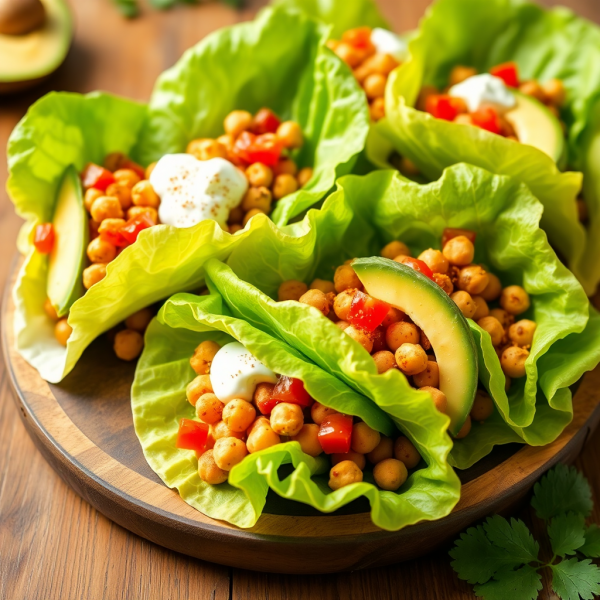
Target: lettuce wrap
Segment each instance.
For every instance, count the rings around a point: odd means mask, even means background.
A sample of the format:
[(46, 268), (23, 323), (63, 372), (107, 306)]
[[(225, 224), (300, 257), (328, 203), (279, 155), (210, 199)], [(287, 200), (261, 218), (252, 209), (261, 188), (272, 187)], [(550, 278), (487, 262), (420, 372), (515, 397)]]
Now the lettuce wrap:
[[(479, 379), (495, 402), (495, 416), (484, 424), (474, 423), (470, 436), (454, 442), (451, 463), (464, 469), (491, 451), (494, 445), (516, 441), (543, 446), (556, 438), (572, 418), (572, 397), (569, 387), (600, 361), (599, 322), (580, 284), (556, 256), (539, 224), (543, 208), (525, 185), (507, 177), (496, 176), (470, 165), (457, 165), (446, 170), (440, 180), (422, 187), (391, 171), (379, 171), (365, 177), (347, 176), (338, 181), (338, 189), (326, 200), (322, 213), (334, 212), (344, 216), (335, 231), (315, 223), (317, 240), (334, 234), (343, 238), (330, 252), (298, 237), (291, 246), (288, 235), (269, 225), (256, 236), (247, 238), (229, 258), (226, 266), (211, 260), (206, 266), (208, 274), (234, 316), (242, 315), (250, 324), (296, 347), (314, 362), (378, 404), (401, 422), (409, 416), (404, 407), (388, 399), (372, 380), (380, 378), (368, 353), (312, 307), (293, 302), (275, 302), (279, 284), (293, 278), (309, 283), (315, 277), (332, 280), (333, 269), (349, 258), (378, 255), (383, 245), (395, 238), (407, 243), (415, 256), (428, 247), (439, 248), (444, 227), (468, 228), (478, 233), (475, 259), (500, 277), (503, 285), (519, 284), (529, 292), (532, 307), (519, 318), (532, 318), (538, 325), (526, 367), (526, 377), (513, 381), (508, 394), (504, 390), (505, 378), (489, 335), (470, 320), (479, 355)], [(395, 374), (398, 393), (415, 395), (399, 372)], [(256, 243), (261, 246), (260, 260), (256, 260)], [(485, 433), (493, 427), (495, 435)]]
[[(411, 438), (425, 459), (397, 492), (381, 491), (374, 484), (370, 474), (365, 473), (365, 480), (334, 491), (328, 488), (328, 461), (321, 455), (315, 459), (303, 453), (298, 442), (286, 442), (247, 456), (230, 471), (228, 482), (215, 486), (203, 482), (198, 475), (195, 453), (175, 448), (179, 419), (194, 417), (195, 411), (186, 399), (185, 387), (196, 376), (188, 361), (200, 341), (209, 339), (221, 344), (237, 340), (262, 362), (277, 373), (301, 379), (310, 395), (318, 401), (339, 411), (357, 416), (382, 433), (390, 435), (397, 429), (385, 411), (339, 379), (316, 365), (294, 347), (256, 327), (241, 317), (235, 318), (217, 293), (206, 296), (178, 294), (167, 301), (147, 331), (145, 349), (139, 362), (132, 391), (132, 405), (135, 429), (149, 464), (167, 485), (177, 489), (184, 500), (212, 518), (228, 521), (240, 527), (251, 527), (256, 523), (264, 507), (269, 488), (284, 498), (305, 503), (323, 512), (331, 512), (362, 496), (370, 500), (373, 523), (385, 529), (396, 530), (421, 520), (441, 518), (449, 513), (459, 498), (460, 482), (446, 460), (451, 443), (445, 432), (447, 418), (434, 410), (432, 403), (423, 412), (429, 414), (427, 427), (420, 428), (408, 420), (399, 428)], [(409, 392), (399, 399), (409, 411), (421, 399), (418, 393)], [(293, 468), (285, 477), (278, 468), (290, 462)], [(391, 377), (381, 378), (380, 387), (399, 374), (390, 372)], [(262, 233), (255, 230), (252, 235), (259, 241)], [(209, 289), (214, 292), (213, 282), (208, 278)]]
[(314, 176), (306, 187), (278, 202), (272, 217), (280, 226), (320, 201), (333, 186), (336, 176), (347, 173), (364, 144), (368, 129), (368, 113), (363, 94), (346, 65), (324, 46), (327, 29), (305, 16), (278, 9), (267, 9), (254, 21), (215, 32), (190, 51), (159, 79), (148, 106), (101, 93), (86, 95), (51, 93), (34, 104), (12, 133), (8, 145), (9, 178), (7, 187), (18, 214), (26, 220), (19, 239), (19, 250), (26, 256), (14, 292), (16, 311), (15, 325), (17, 348), (47, 381), (58, 382), (70, 371), (91, 341), (132, 313), (174, 293), (196, 289), (203, 281), (203, 261), (212, 256), (226, 258), (254, 226), (253, 222), (233, 237), (208, 220), (186, 230), (162, 225), (143, 231), (138, 240), (109, 264), (106, 277), (72, 305), (68, 322), (74, 330), (66, 349), (55, 340), (52, 325), (41, 308), (46, 297), (47, 257), (35, 252), (30, 236), (35, 225), (51, 220), (58, 186), (65, 169), (72, 164), (80, 171), (87, 162), (101, 163), (108, 152), (122, 151), (145, 166), (165, 153), (181, 152), (192, 138), (220, 133), (224, 116), (234, 108), (254, 110), (266, 105), (301, 125), (306, 141), (296, 158), (300, 165), (314, 165)]
[[(377, 124), (378, 131), (388, 139), (400, 154), (410, 159), (429, 180), (437, 179), (447, 166), (461, 162), (470, 163), (498, 174), (509, 175), (526, 184), (544, 206), (542, 225), (553, 244), (582, 283), (587, 293), (592, 295), (600, 278), (600, 266), (595, 259), (600, 249), (600, 195), (597, 152), (598, 120), (598, 100), (600, 96), (600, 28), (562, 8), (548, 10), (521, 0), (439, 0), (427, 13), (409, 47), (411, 57), (390, 76), (386, 92), (386, 118)], [(516, 61), (523, 80), (534, 78), (543, 81), (553, 78), (562, 80), (567, 92), (567, 100), (562, 115), (568, 128), (566, 165), (584, 174), (584, 195), (589, 213), (589, 223), (587, 229), (579, 222), (575, 201), (581, 189), (582, 174), (570, 171), (561, 172), (554, 161), (540, 150), (476, 128), (440, 120), (413, 108), (422, 84), (431, 84), (441, 89), (445, 87), (452, 67), (459, 64), (473, 66), (481, 72), (506, 61)]]

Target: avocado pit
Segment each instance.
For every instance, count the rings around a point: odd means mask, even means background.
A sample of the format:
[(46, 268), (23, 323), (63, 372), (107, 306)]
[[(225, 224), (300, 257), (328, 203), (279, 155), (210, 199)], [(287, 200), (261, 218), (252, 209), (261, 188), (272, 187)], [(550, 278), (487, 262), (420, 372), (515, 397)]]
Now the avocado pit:
[(0, 0), (0, 34), (9, 35), (25, 35), (42, 28), (46, 21), (46, 10), (41, 0)]

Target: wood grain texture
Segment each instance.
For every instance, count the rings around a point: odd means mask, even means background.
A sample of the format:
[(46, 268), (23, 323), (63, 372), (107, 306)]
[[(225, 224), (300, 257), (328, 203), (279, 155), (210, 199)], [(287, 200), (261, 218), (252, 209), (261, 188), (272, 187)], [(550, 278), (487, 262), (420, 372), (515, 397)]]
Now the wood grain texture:
[[(6, 373), (0, 360), (0, 598), (10, 600), (148, 599), (157, 600), (181, 598), (289, 599), (370, 598), (376, 599), (473, 598), (470, 587), (454, 577), (445, 551), (426, 558), (396, 566), (336, 576), (303, 577), (259, 574), (219, 567), (170, 552), (129, 533), (100, 515), (66, 486), (43, 459), (27, 435), (10, 396)], [(75, 45), (63, 68), (41, 88), (19, 97), (0, 100), (0, 147), (4, 148), (10, 131), (33, 100), (51, 89), (85, 92), (100, 88), (141, 100), (147, 99), (157, 73), (173, 63), (183, 50), (217, 27), (250, 17), (262, 1), (254, 0), (240, 15), (221, 6), (183, 7), (168, 13), (147, 12), (140, 20), (129, 23), (119, 18), (108, 0), (73, 0), (78, 23)], [(5, 159), (1, 156), (0, 171), (0, 289), (7, 278), (19, 223), (3, 190), (6, 177)], [(413, 28), (429, 0), (378, 0), (397, 29)], [(600, 434), (596, 434), (577, 463), (593, 484), (595, 499), (600, 499)], [(586, 16), (600, 22), (600, 7), (596, 0), (565, 0), (561, 1)], [(594, 519), (600, 522), (600, 505), (596, 505)], [(552, 597), (546, 590), (540, 598)], [(559, 4), (554, 0), (547, 0), (545, 4)], [(530, 521), (527, 510), (521, 516)]]

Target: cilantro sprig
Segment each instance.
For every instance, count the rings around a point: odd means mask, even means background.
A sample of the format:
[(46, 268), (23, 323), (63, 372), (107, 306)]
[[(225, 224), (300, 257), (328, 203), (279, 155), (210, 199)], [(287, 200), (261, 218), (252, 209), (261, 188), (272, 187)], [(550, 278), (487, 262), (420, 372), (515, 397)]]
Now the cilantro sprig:
[(543, 562), (539, 557), (540, 547), (523, 521), (512, 518), (508, 520), (497, 515), (489, 518), (482, 524), (470, 528), (459, 537), (449, 555), (453, 558), (452, 566), (460, 578), (473, 585), (476, 596), (489, 600), (536, 600), (542, 587), (542, 569), (551, 569), (553, 591), (563, 600), (591, 600), (600, 594), (600, 568), (589, 559), (600, 558), (600, 528), (594, 524), (586, 526), (585, 521), (591, 514), (593, 506), (590, 484), (573, 466), (557, 465), (535, 485), (531, 504), (539, 518), (545, 521), (553, 555), (551, 561)]
[[(138, 0), (113, 0), (113, 2), (122, 15), (127, 18), (133, 18), (139, 15), (139, 7)], [(207, 0), (149, 0), (150, 5), (154, 8), (161, 10), (169, 9), (179, 2), (189, 4), (198, 4)], [(220, 0), (224, 3), (239, 9), (242, 6), (243, 0)]]

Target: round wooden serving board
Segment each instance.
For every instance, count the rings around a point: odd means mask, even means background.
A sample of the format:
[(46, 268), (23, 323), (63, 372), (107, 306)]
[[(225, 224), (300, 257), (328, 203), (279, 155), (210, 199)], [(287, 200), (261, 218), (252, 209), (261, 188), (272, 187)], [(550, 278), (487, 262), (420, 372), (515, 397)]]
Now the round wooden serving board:
[(41, 452), (56, 471), (80, 496), (113, 521), (148, 540), (182, 553), (216, 563), (254, 570), (289, 573), (325, 573), (379, 566), (418, 557), (448, 542), (467, 526), (491, 513), (513, 511), (540, 475), (555, 464), (574, 460), (600, 419), (600, 368), (585, 375), (575, 393), (573, 422), (555, 442), (545, 447), (503, 446), (472, 468), (459, 474), (463, 483), (461, 500), (449, 516), (438, 521), (420, 523), (395, 532), (383, 531), (372, 524), (366, 503), (356, 502), (331, 515), (323, 515), (302, 504), (284, 501), (274, 494), (269, 495), (264, 513), (253, 529), (243, 530), (226, 523), (208, 518), (182, 501), (176, 491), (167, 488), (147, 465), (133, 428), (129, 392), (136, 364), (120, 362), (115, 356), (104, 335), (87, 349), (74, 371), (59, 385), (48, 384), (14, 349), (13, 324), (14, 307), (11, 292), (16, 270), (5, 294), (2, 310), (3, 351), (15, 398), (27, 430)]

